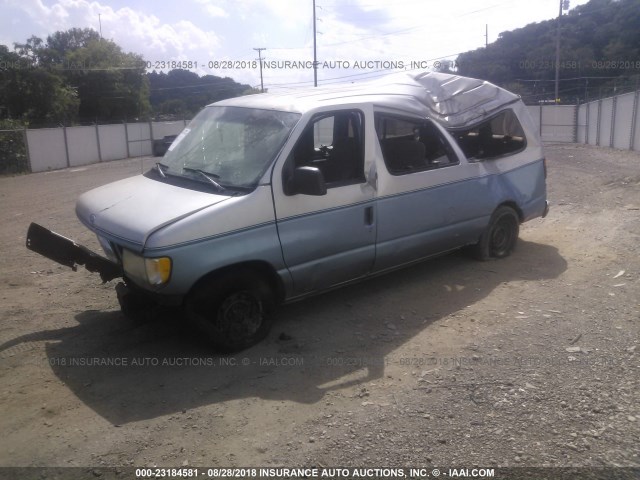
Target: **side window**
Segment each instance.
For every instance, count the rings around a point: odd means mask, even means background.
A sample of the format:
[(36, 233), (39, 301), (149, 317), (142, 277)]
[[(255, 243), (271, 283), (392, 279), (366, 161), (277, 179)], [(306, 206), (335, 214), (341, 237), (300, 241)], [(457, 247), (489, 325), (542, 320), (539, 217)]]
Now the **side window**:
[(489, 159), (517, 153), (526, 147), (526, 139), (521, 125), (513, 110), (506, 110), (472, 128), (452, 132), (460, 147), (468, 158)]
[(364, 153), (363, 130), (363, 114), (359, 111), (342, 111), (317, 115), (307, 126), (298, 140), (287, 162), (286, 171), (290, 171), (294, 168), (306, 166), (316, 167), (322, 172), (328, 188), (364, 182)]
[(378, 138), (387, 168), (392, 175), (402, 175), (457, 164), (458, 160), (453, 150), (442, 134), (431, 121), (405, 118), (382, 114), (375, 114), (375, 126)]

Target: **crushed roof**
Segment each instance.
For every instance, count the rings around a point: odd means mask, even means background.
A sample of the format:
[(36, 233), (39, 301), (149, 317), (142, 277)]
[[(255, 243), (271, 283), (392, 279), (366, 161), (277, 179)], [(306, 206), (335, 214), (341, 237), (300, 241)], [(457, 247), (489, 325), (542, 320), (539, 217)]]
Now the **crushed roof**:
[(491, 115), (510, 104), (521, 101), (519, 96), (486, 81), (462, 76), (435, 72), (424, 72), (415, 74), (400, 73), (387, 76), (381, 79), (366, 82), (302, 89), (284, 93), (270, 93), (251, 95), (224, 100), (212, 105), (234, 106), (302, 112), (321, 106), (341, 105), (361, 103), (371, 103), (378, 106), (426, 116), (440, 123), (447, 128), (459, 128), (474, 124)]

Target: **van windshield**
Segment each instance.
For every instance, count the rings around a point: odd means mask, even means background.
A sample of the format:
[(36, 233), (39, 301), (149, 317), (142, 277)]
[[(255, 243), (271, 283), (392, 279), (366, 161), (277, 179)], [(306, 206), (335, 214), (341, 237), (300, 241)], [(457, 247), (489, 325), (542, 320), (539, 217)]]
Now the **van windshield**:
[(202, 182), (213, 182), (224, 188), (235, 187), (254, 187), (282, 147), (300, 117), (298, 113), (285, 112), (237, 107), (210, 106), (202, 110), (173, 142), (158, 168), (162, 167), (163, 174), (185, 177)]

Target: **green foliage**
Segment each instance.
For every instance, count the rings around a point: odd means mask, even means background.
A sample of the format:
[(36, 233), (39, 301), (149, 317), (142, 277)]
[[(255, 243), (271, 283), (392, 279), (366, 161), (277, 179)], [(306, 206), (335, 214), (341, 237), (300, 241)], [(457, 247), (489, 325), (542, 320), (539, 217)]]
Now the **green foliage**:
[[(586, 4), (573, 9), (561, 18), (560, 97), (562, 103), (583, 102), (598, 96), (610, 95), (638, 87), (640, 78), (640, 0), (592, 0)], [(487, 47), (461, 54), (457, 60), (458, 74), (480, 78), (505, 86), (522, 95), (524, 100), (530, 103), (554, 98), (557, 18), (499, 34), (498, 40)]]
[(8, 120), (0, 120), (0, 175), (23, 173), (28, 171), (28, 162), (23, 129), (24, 125), (16, 121)]
[(73, 124), (78, 122), (111, 121), (146, 118), (150, 110), (148, 82), (142, 56), (126, 53), (112, 41), (102, 39), (94, 30), (73, 28), (65, 32), (57, 32), (47, 38), (46, 42), (33, 35), (23, 44), (15, 44), (13, 53), (5, 46), (0, 45), (0, 60), (4, 67), (0, 69), (0, 117), (19, 119), (41, 125)]
[(4, 68), (0, 69), (0, 118), (10, 118), (22, 120), (27, 122), (37, 120), (49, 123), (61, 123), (67, 118), (73, 118), (78, 110), (79, 100), (74, 89), (65, 84), (64, 79), (51, 70), (39, 67), (37, 58), (33, 56), (33, 37), (26, 44), (18, 48), (24, 53), (23, 57), (13, 52), (9, 52), (5, 46), (0, 45), (0, 62)]
[(193, 116), (206, 105), (217, 101), (242, 95), (252, 90), (249, 85), (237, 83), (228, 77), (223, 78), (211, 75), (199, 76), (195, 73), (187, 70), (175, 69), (167, 73), (154, 71), (148, 74), (150, 86), (150, 100), (153, 110), (154, 116), (164, 118), (181, 118)]
[(231, 79), (208, 75), (201, 77), (187, 70), (173, 70), (166, 73), (146, 73), (146, 64), (140, 55), (125, 52), (113, 41), (101, 39), (96, 30), (74, 28), (52, 34), (45, 41), (33, 35), (24, 43), (15, 43), (13, 52), (0, 44), (0, 118), (12, 118), (28, 122), (33, 126), (52, 126), (99, 122), (120, 122), (124, 120), (146, 120), (152, 115), (163, 118), (185, 118), (193, 116), (205, 105), (219, 100), (255, 92), (249, 85), (239, 84)]
[(100, 34), (94, 30), (86, 28), (86, 29), (73, 28), (64, 32), (59, 31), (47, 37), (46, 47), (39, 54), (42, 62), (47, 65), (64, 64), (68, 54), (87, 47), (90, 42), (100, 41)]
[(68, 84), (75, 85), (81, 100), (78, 115), (81, 120), (120, 121), (124, 119), (134, 119), (146, 118), (150, 108), (148, 97), (148, 85), (142, 56), (123, 52), (119, 46), (110, 40), (89, 39), (83, 47), (66, 53), (63, 75)]

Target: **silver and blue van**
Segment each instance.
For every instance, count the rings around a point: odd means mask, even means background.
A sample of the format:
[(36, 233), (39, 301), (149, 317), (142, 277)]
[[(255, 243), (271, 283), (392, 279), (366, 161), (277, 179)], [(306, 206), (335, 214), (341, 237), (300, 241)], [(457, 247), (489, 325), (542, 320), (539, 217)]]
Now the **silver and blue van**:
[(106, 258), (36, 224), (30, 226), (26, 246), (71, 268), (82, 264), (107, 280), (122, 277), (116, 288), (122, 309), (128, 314), (149, 308), (150, 302), (184, 307), (185, 313), (207, 332), (216, 348), (230, 352), (251, 346), (267, 334), (277, 305), (465, 247), (480, 259), (507, 257), (515, 247), (521, 223), (547, 214), (545, 161), (538, 129), (518, 96), (482, 80), (438, 73), (405, 74), (365, 84), (313, 89), (284, 94), (260, 94), (225, 100), (205, 107), (173, 142), (164, 156), (149, 172), (92, 190), (78, 198), (76, 210), (79, 219), (98, 236)]

